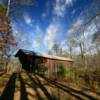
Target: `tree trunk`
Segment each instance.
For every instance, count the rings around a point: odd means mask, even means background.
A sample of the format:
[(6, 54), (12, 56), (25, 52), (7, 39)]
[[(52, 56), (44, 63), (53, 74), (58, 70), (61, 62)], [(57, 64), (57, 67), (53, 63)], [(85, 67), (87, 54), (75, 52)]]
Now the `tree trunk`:
[(99, 58), (99, 49), (96, 43), (96, 48), (98, 56)]
[(72, 47), (70, 47), (70, 58), (72, 58)]
[(84, 68), (85, 64), (85, 59), (83, 51), (82, 43), (80, 43), (80, 47), (81, 53), (82, 65)]
[(99, 67), (100, 65), (100, 61), (99, 63), (100, 59), (100, 54), (99, 49), (97, 44), (96, 44), (97, 56), (97, 67)]

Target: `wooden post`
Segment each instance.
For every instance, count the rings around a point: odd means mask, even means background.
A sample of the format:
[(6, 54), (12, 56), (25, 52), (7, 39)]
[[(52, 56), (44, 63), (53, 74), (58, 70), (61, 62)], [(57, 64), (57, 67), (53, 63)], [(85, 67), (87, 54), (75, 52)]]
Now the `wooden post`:
[(50, 64), (50, 60), (48, 58), (48, 77), (49, 79), (49, 74), (50, 72), (49, 73), (50, 69), (49, 71)]

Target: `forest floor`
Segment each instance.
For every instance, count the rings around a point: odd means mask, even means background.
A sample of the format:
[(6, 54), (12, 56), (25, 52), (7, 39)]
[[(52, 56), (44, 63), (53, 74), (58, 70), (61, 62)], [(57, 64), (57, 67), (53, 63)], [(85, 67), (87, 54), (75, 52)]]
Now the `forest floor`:
[(66, 83), (59, 82), (48, 79), (35, 74), (35, 75), (26, 72), (22, 72), (20, 73), (13, 73), (12, 75), (3, 73), (4, 74), (0, 73), (0, 100), (100, 100), (100, 89), (96, 90), (92, 89), (89, 89), (84, 86), (80, 86), (80, 87), (76, 85), (73, 85), (73, 83), (70, 83), (70, 84), (66, 82)]

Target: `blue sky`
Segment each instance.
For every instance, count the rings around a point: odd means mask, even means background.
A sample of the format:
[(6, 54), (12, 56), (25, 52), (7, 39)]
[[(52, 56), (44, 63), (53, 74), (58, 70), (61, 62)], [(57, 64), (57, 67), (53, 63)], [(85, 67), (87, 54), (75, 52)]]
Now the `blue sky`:
[[(64, 41), (66, 41), (68, 39), (67, 34), (73, 31), (70, 27), (74, 23), (78, 25), (81, 25), (82, 21), (83, 22), (80, 17), (83, 11), (85, 11), (91, 4), (93, 0), (32, 0), (32, 4), (30, 5), (26, 5), (20, 4), (22, 5), (17, 5), (15, 4), (10, 7), (10, 11), (11, 9), (10, 15), (9, 15), (12, 22), (13, 29), (15, 32), (14, 37), (15, 37), (18, 44), (18, 49), (21, 48), (32, 50), (34, 50), (38, 52), (45, 52), (52, 48), (52, 47), (54, 43), (58, 43), (61, 47), (63, 45)], [(13, 11), (11, 10), (14, 9)], [(74, 22), (77, 21), (76, 23)]]

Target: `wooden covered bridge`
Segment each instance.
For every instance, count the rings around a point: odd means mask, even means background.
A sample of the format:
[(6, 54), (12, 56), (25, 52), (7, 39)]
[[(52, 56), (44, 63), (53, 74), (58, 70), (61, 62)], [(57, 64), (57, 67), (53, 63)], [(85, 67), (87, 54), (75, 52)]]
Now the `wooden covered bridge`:
[(43, 54), (35, 53), (35, 52), (22, 49), (21, 49), (16, 53), (15, 57), (18, 57), (22, 65), (22, 68), (28, 71), (35, 73), (43, 70), (43, 73), (47, 75), (48, 77), (57, 76), (57, 72), (59, 71), (59, 65), (64, 65), (65, 67), (69, 67), (73, 64), (73, 60), (69, 58), (60, 57), (51, 55)]

